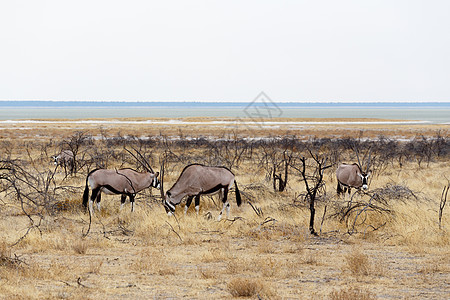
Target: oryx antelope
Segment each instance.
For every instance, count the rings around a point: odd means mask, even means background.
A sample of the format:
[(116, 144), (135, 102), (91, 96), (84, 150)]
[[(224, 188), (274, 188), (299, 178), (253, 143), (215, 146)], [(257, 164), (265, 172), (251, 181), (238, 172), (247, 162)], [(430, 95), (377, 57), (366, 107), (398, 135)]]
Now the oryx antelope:
[[(83, 196), (83, 205), (86, 209), (89, 200), (89, 211), (93, 214), (93, 201), (97, 202), (98, 211), (100, 208), (101, 192), (112, 195), (115, 194), (121, 194), (121, 209), (123, 206), (128, 195), (131, 203), (131, 211), (134, 211), (134, 204), (135, 194), (148, 187), (160, 188), (160, 182), (158, 178), (159, 172), (154, 173), (149, 171), (145, 172), (139, 172), (129, 168), (116, 170), (102, 169), (96, 169), (92, 171), (87, 175), (85, 188)], [(93, 192), (92, 193), (90, 199), (89, 198), (89, 184)]]
[(358, 152), (356, 152), (358, 163), (348, 164), (343, 163), (339, 165), (336, 171), (337, 182), (337, 194), (339, 195), (346, 192), (348, 189), (348, 196), (351, 192), (351, 188), (361, 189), (361, 186), (363, 190), (368, 190), (368, 178), (372, 172), (369, 170), (370, 162), (370, 151), (366, 169), (364, 172), (359, 160)]
[(70, 150), (63, 150), (57, 155), (52, 156), (55, 165), (58, 166), (64, 167), (65, 171), (68, 166), (70, 173), (73, 173), (75, 160), (74, 159), (74, 153)]
[(166, 211), (169, 215), (173, 214), (175, 210), (175, 206), (179, 204), (186, 195), (188, 197), (186, 202), (185, 213), (195, 196), (195, 209), (198, 215), (199, 207), (200, 195), (212, 194), (218, 192), (220, 193), (223, 204), (223, 206), (218, 218), (220, 220), (225, 209), (229, 218), (230, 206), (227, 195), (234, 182), (236, 199), (237, 205), (240, 206), (242, 201), (238, 187), (233, 173), (227, 167), (216, 167), (206, 166), (199, 164), (191, 164), (184, 168), (174, 185), (164, 194), (163, 190), (161, 190), (163, 195), (163, 203)]

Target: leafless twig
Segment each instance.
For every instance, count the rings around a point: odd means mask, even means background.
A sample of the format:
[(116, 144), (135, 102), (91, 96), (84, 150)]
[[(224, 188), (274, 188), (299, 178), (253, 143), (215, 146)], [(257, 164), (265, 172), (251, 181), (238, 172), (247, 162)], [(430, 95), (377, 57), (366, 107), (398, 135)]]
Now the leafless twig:
[(171, 229), (177, 236), (180, 240), (182, 242), (183, 241), (180, 235), (175, 231), (173, 227), (169, 222), (165, 221), (170, 227)]
[(445, 206), (447, 199), (448, 192), (450, 187), (450, 185), (446, 185), (448, 186), (444, 186), (441, 197), (440, 201), (439, 210), (439, 229), (441, 229), (441, 224), (443, 212), (443, 210)]

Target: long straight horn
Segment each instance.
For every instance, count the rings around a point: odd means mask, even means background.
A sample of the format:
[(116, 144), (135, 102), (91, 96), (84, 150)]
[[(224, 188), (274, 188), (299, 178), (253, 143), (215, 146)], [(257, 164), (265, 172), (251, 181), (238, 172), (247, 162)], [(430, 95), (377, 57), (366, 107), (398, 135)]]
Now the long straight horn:
[(134, 151), (138, 154), (141, 159), (140, 159), (129, 150), (125, 147), (123, 148), (138, 161), (144, 168), (145, 169), (149, 172), (153, 173), (154, 175), (154, 172), (150, 165), (145, 159), (140, 152), (136, 150), (136, 149), (132, 147)]
[(362, 165), (361, 165), (358, 153), (357, 147), (355, 145), (355, 150), (358, 162), (358, 165), (362, 173)]
[(155, 173), (150, 165), (147, 160), (140, 152), (133, 148), (145, 164), (144, 167), (148, 169), (151, 173)]
[(372, 149), (370, 149), (369, 152), (368, 160), (367, 164), (366, 173), (369, 171), (371, 158), (371, 153)]
[(160, 189), (161, 197), (164, 201), (164, 194), (165, 196), (164, 187), (164, 161), (163, 159), (161, 163), (160, 176)]

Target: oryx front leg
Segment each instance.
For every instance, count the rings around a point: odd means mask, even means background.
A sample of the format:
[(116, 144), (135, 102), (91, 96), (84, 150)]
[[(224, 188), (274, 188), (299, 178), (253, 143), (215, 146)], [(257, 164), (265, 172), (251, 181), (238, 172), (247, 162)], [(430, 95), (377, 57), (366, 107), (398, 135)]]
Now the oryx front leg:
[(199, 207), (200, 199), (200, 195), (197, 195), (195, 198), (195, 209), (197, 216), (199, 213)]
[(195, 196), (188, 196), (184, 209), (184, 214), (186, 215), (187, 212), (189, 207), (191, 204), (194, 197)]

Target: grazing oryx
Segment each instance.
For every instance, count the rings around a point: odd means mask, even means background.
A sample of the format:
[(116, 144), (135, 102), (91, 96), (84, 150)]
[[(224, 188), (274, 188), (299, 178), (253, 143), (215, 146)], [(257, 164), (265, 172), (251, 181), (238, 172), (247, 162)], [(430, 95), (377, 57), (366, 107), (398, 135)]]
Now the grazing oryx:
[(115, 170), (101, 169), (95, 169), (88, 174), (86, 178), (86, 184), (83, 196), (83, 205), (86, 209), (88, 203), (89, 193), (89, 189), (88, 182), (91, 187), (92, 193), (89, 202), (89, 209), (92, 214), (93, 212), (93, 203), (95, 200), (100, 211), (100, 207), (101, 193), (110, 194), (121, 194), (121, 209), (123, 206), (128, 195), (131, 203), (131, 211), (134, 211), (134, 199), (136, 194), (142, 190), (151, 186), (158, 189), (160, 188), (160, 182), (158, 179), (159, 172), (155, 173), (149, 171), (145, 172), (138, 172), (132, 169), (126, 168), (124, 169)]
[(64, 167), (65, 171), (68, 166), (69, 168), (70, 173), (73, 173), (75, 160), (74, 159), (74, 153), (70, 150), (63, 150), (57, 155), (52, 156), (55, 165), (58, 166)]
[(225, 167), (212, 167), (199, 164), (191, 164), (184, 168), (174, 185), (164, 194), (163, 189), (160, 189), (163, 195), (163, 203), (167, 213), (171, 215), (174, 213), (176, 205), (180, 203), (185, 196), (188, 197), (186, 202), (185, 213), (195, 196), (195, 208), (198, 214), (199, 209), (200, 195), (205, 194), (212, 194), (216, 192), (221, 193), (223, 207), (219, 215), (218, 220), (220, 220), (225, 209), (227, 213), (227, 217), (229, 217), (230, 205), (227, 198), (228, 192), (234, 182), (235, 188), (235, 192), (237, 205), (240, 206), (242, 201), (238, 187), (233, 173)]
[(356, 152), (358, 163), (348, 164), (343, 163), (339, 165), (336, 171), (336, 175), (338, 183), (337, 186), (337, 194), (339, 195), (346, 192), (348, 189), (348, 194), (350, 197), (351, 189), (352, 188), (360, 189), (362, 187), (363, 191), (368, 189), (368, 178), (372, 172), (369, 170), (370, 162), (370, 151), (366, 170), (364, 172), (359, 160), (358, 152)]

